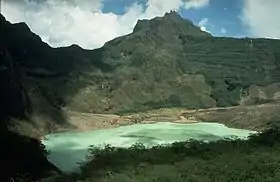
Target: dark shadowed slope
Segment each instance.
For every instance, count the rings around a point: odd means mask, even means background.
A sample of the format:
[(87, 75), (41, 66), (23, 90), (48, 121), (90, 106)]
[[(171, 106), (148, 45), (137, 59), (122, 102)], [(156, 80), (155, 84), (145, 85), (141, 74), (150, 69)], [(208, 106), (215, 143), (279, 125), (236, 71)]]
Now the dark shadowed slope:
[[(0, 164), (1, 170), (0, 177), (0, 181), (20, 181), (20, 179), (24, 179), (24, 181), (34, 180), (45, 176), (48, 176), (51, 171), (59, 171), (53, 165), (48, 162), (45, 156), (44, 148), (37, 139), (19, 135), (8, 130), (8, 122), (10, 117), (16, 118), (22, 120), (28, 120), (32, 113), (32, 106), (26, 85), (24, 85), (23, 76), (19, 62), (13, 58), (7, 46), (5, 38), (5, 32), (3, 37), (2, 34), (5, 30), (4, 19), (1, 15), (1, 32), (0, 55), (0, 81), (1, 85), (0, 98), (0, 141), (1, 145), (0, 158), (1, 163)], [(30, 130), (25, 132), (31, 132)]]
[(79, 81), (79, 77), (89, 70), (93, 72), (100, 70), (105, 72), (111, 69), (110, 67), (100, 62), (95, 56), (99, 56), (100, 50), (88, 51), (82, 49), (78, 46), (74, 45), (62, 48), (53, 48), (41, 41), (40, 37), (30, 31), (27, 25), (24, 23), (10, 24), (1, 14), (1, 72), (2, 88), (1, 98), (4, 102), (1, 102), (1, 117), (13, 117), (23, 119), (31, 119), (34, 115), (48, 122), (56, 122), (60, 124), (65, 120), (61, 107), (65, 105), (65, 101), (78, 91), (80, 87), (84, 87), (85, 81)]

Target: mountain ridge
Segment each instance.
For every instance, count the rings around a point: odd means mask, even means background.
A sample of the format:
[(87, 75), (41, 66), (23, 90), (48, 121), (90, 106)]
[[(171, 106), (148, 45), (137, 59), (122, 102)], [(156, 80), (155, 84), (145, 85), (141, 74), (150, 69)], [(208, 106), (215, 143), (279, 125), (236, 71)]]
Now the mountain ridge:
[[(211, 34), (207, 32), (203, 31), (198, 27), (193, 24), (190, 20), (182, 18), (176, 11), (171, 11), (167, 13), (165, 13), (163, 17), (156, 17), (152, 19), (148, 20), (149, 19), (142, 19), (138, 20), (133, 30), (133, 34), (139, 31), (147, 31), (144, 33), (148, 34), (153, 33), (178, 34), (193, 36), (211, 36)], [(175, 28), (176, 32), (173, 32)], [(166, 32), (165, 33), (166, 30), (170, 30)]]
[[(27, 89), (30, 98), (34, 92), (47, 103), (46, 110), (51, 106), (52, 110), (62, 112), (59, 108), (64, 107), (82, 112), (105, 113), (112, 113), (127, 112), (165, 107), (205, 108), (209, 107), (239, 105), (244, 94), (252, 86), (257, 85), (262, 87), (279, 82), (279, 41), (268, 39), (242, 39), (218, 37), (214, 37), (203, 31), (188, 20), (183, 19), (177, 12), (172, 11), (161, 17), (157, 17), (151, 20), (139, 20), (131, 34), (118, 37), (106, 43), (103, 47), (92, 50), (86, 50), (75, 44), (67, 47), (53, 48), (42, 41), (40, 37), (30, 31), (25, 23), (9, 24), (1, 14), (1, 19), (5, 35), (5, 47), (22, 72), (21, 79), (31, 87)], [(241, 70), (247, 70), (251, 74), (246, 74)], [(20, 42), (15, 44), (15, 36)], [(250, 46), (254, 40), (254, 47)], [(258, 52), (262, 51), (263, 55)], [(227, 59), (231, 61), (223, 61)]]

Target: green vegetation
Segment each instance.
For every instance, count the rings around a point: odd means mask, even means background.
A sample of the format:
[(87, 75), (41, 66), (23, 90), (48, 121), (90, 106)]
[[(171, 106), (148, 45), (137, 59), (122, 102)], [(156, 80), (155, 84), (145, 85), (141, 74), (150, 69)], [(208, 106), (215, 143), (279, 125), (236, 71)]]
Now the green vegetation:
[[(134, 112), (167, 107), (202, 108), (208, 108), (220, 106), (238, 106), (243, 98), (250, 98), (250, 89), (256, 85), (270, 94), (269, 98), (256, 95), (253, 102), (258, 103), (266, 103), (279, 99), (275, 95), (280, 92), (280, 88), (271, 86), (280, 83), (280, 70), (280, 40), (262, 39), (213, 37), (209, 34), (202, 31), (191, 22), (182, 18), (175, 12), (171, 12), (162, 17), (158, 17), (151, 20), (144, 20), (138, 21), (133, 33), (120, 37), (108, 42), (101, 48), (94, 50), (84, 50), (76, 45), (59, 48), (52, 48), (41, 41), (40, 37), (32, 33), (25, 23), (11, 24), (4, 19), (5, 47), (10, 56), (10, 60), (16, 64), (22, 85), (30, 101), (32, 111), (45, 117), (60, 115), (58, 118), (49, 118), (57, 122), (63, 120), (63, 114), (58, 108), (66, 107), (76, 111), (99, 113), (117, 113)], [(43, 105), (44, 111), (38, 111)], [(253, 103), (249, 101), (244, 104)]]
[[(202, 33), (188, 22), (176, 16), (171, 18), (165, 17), (157, 18), (150, 21), (139, 21), (133, 33), (122, 37), (117, 38), (107, 43), (102, 49), (102, 60), (113, 67), (112, 71), (103, 74), (103, 79), (93, 84), (94, 89), (84, 94), (85, 89), (82, 88), (80, 93), (74, 96), (69, 103), (69, 107), (75, 110), (83, 111), (90, 111), (103, 112), (118, 113), (140, 111), (158, 108), (169, 107), (204, 108), (217, 106), (222, 107), (239, 105), (242, 98), (250, 97), (250, 89), (254, 86), (258, 86), (262, 89), (268, 88), (272, 85), (280, 82), (279, 77), (280, 72), (279, 68), (280, 41), (267, 39), (252, 39), (246, 38), (240, 39), (232, 38), (214, 37)], [(264, 103), (274, 101), (274, 98), (261, 98), (258, 94), (255, 99), (256, 103)], [(95, 84), (103, 84), (107, 86), (101, 90)], [(102, 96), (95, 99), (88, 99), (90, 95), (95, 95)], [(279, 93), (279, 88), (273, 90), (273, 94)], [(77, 104), (81, 101), (85, 101), (87, 105)], [(105, 103), (100, 106), (95, 103)], [(104, 98), (110, 99), (104, 102)], [(174, 26), (169, 26), (172, 22)]]
[(260, 134), (251, 135), (248, 140), (234, 139), (236, 140), (228, 139), (206, 143), (193, 140), (175, 143), (165, 146), (158, 146), (148, 149), (140, 144), (136, 144), (127, 149), (107, 146), (103, 149), (97, 148), (93, 146), (89, 149), (88, 161), (81, 165), (81, 174), (74, 174), (53, 179), (56, 181), (67, 181), (72, 182), (80, 180), (89, 182), (94, 181), (104, 181), (108, 182), (119, 181), (125, 182), (160, 181), (197, 181), (206, 182), (211, 181), (224, 182), (228, 181), (233, 182), (249, 181), (276, 182), (280, 181), (280, 160), (279, 156), (280, 146), (280, 128), (276, 126)]

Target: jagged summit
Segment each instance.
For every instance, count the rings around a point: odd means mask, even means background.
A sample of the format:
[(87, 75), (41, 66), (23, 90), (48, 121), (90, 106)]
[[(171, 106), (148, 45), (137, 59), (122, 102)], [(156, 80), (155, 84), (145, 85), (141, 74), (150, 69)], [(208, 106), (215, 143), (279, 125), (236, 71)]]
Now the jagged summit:
[(170, 12), (166, 12), (163, 17), (164, 18), (166, 18), (174, 20), (183, 20), (183, 19), (176, 11), (172, 10)]
[(163, 17), (156, 17), (150, 20), (145, 19), (139, 20), (138, 21), (133, 31), (134, 33), (140, 31), (152, 33), (160, 33), (167, 34), (165, 33), (172, 34), (182, 35), (195, 36), (210, 36), (212, 35), (208, 33), (200, 30), (200, 28), (193, 24), (193, 22), (187, 19), (182, 18), (176, 11), (171, 10), (170, 12), (165, 13)]

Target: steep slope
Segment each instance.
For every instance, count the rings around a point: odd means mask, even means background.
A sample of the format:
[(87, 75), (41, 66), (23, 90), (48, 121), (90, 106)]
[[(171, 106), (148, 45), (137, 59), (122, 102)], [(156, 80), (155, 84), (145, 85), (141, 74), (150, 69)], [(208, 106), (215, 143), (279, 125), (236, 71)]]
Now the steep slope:
[[(139, 20), (132, 34), (120, 37), (106, 43), (102, 50), (102, 61), (115, 67), (110, 73), (106, 74), (107, 78), (98, 83), (98, 87), (95, 85), (91, 85), (79, 92), (70, 103), (70, 107), (75, 110), (91, 112), (103, 112), (108, 110), (111, 112), (119, 112), (143, 110), (154, 108), (175, 106), (193, 108), (201, 108), (217, 106), (227, 106), (238, 105), (244, 98), (248, 98), (251, 89), (255, 86), (265, 87), (271, 84), (279, 82), (280, 46), (280, 40), (258, 39), (252, 39), (246, 38), (242, 39), (217, 37), (213, 37), (208, 33), (200, 31), (200, 29), (187, 20), (182, 19), (176, 12), (171, 12), (162, 17), (158, 17), (151, 20)], [(272, 95), (279, 93), (279, 89), (274, 89)], [(266, 102), (270, 100), (265, 97), (261, 102)]]
[(48, 132), (54, 129), (55, 125), (67, 124), (66, 119), (61, 107), (64, 106), (68, 98), (70, 98), (89, 81), (80, 80), (89, 69), (93, 75), (101, 70), (104, 72), (110, 70), (110, 66), (98, 62), (99, 50), (88, 51), (81, 49), (78, 45), (73, 45), (69, 47), (57, 48), (52, 48), (41, 40), (39, 36), (31, 32), (27, 25), (24, 23), (11, 24), (1, 15), (1, 85), (4, 89), (1, 90), (1, 118), (5, 119), (10, 117), (28, 120), (38, 128), (43, 128)]
[[(53, 117), (47, 120), (63, 121), (63, 113), (60, 108), (65, 107), (76, 111), (100, 113), (111, 113), (144, 110), (162, 107), (174, 107), (203, 108), (221, 106), (229, 106), (249, 103), (250, 97), (254, 97), (253, 102), (265, 103), (279, 98), (279, 87), (270, 84), (278, 85), (280, 77), (280, 41), (267, 39), (244, 39), (212, 37), (209, 33), (202, 31), (191, 22), (182, 18), (175, 12), (171, 11), (162, 17), (157, 17), (151, 20), (139, 20), (132, 33), (115, 39), (106, 43), (102, 48), (94, 50), (84, 50), (76, 45), (59, 48), (52, 48), (46, 44), (23, 23), (11, 24), (2, 17), (4, 28), (4, 40), (7, 51), (18, 67), (20, 71), (25, 90), (29, 97), (33, 113), (39, 113), (35, 116), (47, 115)], [(252, 91), (257, 85), (259, 89), (257, 96), (252, 96)], [(39, 111), (36, 106), (41, 106)], [(263, 88), (266, 92), (261, 91)]]
[[(5, 39), (5, 32), (4, 17), (1, 16), (1, 32), (0, 55), (0, 81), (1, 85), (0, 96), (0, 140), (1, 146), (0, 157), (1, 165), (0, 181), (33, 181), (44, 176), (48, 176), (51, 172), (58, 171), (55, 166), (49, 163), (46, 157), (44, 148), (38, 140), (30, 137), (19, 135), (19, 134), (9, 130), (10, 117), (16, 118), (22, 120), (28, 120), (32, 113), (32, 106), (27, 87), (24, 84), (22, 77), (23, 76), (19, 62), (13, 58), (7, 47)], [(32, 135), (32, 130), (28, 130), (24, 132)], [(19, 123), (24, 125), (23, 121)]]
[[(171, 11), (162, 17), (157, 17), (151, 20), (139, 20), (132, 33), (115, 39), (106, 43), (102, 48), (94, 50), (85, 50), (76, 45), (59, 48), (52, 48), (46, 44), (23, 23), (11, 24), (2, 18), (4, 29), (6, 49), (18, 66), (21, 74), (21, 79), (31, 104), (32, 116), (37, 116), (41, 119), (50, 117), (48, 123), (58, 122), (65, 120), (61, 108), (63, 107), (78, 111), (98, 113), (116, 113), (144, 110), (163, 107), (173, 107), (204, 108), (220, 106), (229, 106), (243, 104), (252, 104), (252, 98), (254, 103), (263, 103), (278, 100), (279, 90), (278, 84), (280, 77), (280, 40), (254, 39), (219, 38), (202, 31), (191, 22), (182, 18), (175, 12)], [(252, 94), (257, 86), (257, 94)]]

